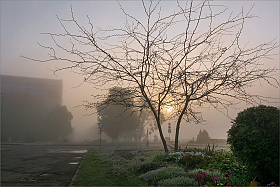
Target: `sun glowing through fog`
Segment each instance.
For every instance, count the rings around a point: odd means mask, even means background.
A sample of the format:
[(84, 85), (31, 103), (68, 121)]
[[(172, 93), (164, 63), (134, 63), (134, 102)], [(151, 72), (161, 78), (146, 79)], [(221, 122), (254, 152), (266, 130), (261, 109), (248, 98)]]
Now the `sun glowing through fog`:
[(173, 108), (172, 106), (166, 106), (166, 111), (169, 112), (167, 113), (172, 112)]

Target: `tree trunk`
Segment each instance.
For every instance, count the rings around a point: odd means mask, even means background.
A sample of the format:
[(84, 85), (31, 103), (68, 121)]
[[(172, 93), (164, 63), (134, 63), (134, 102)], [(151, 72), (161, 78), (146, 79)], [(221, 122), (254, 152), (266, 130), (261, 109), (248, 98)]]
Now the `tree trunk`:
[(174, 151), (177, 152), (178, 150), (179, 145), (178, 144), (178, 140), (179, 136), (180, 126), (181, 120), (183, 115), (180, 115), (177, 122), (176, 127), (175, 142), (175, 146)]
[(177, 121), (176, 127), (175, 142), (175, 146), (174, 151), (177, 152), (178, 150), (179, 144), (178, 146), (179, 141), (178, 143), (179, 135), (181, 121), (183, 117), (183, 115), (184, 115), (188, 105), (189, 101), (188, 97), (187, 100), (183, 109)]
[(157, 120), (157, 124), (159, 132), (163, 145), (165, 153), (168, 153), (169, 152), (168, 149), (165, 138), (164, 137), (162, 130), (161, 125), (158, 119)]
[(155, 109), (151, 103), (151, 102), (147, 96), (144, 90), (142, 89), (141, 88), (142, 94), (143, 92), (144, 97), (146, 100), (156, 120), (157, 125), (160, 136), (160, 138), (161, 138), (165, 153), (168, 153), (168, 149), (165, 138), (164, 137), (161, 126), (160, 119), (160, 105), (159, 103), (159, 108), (157, 112), (156, 113)]

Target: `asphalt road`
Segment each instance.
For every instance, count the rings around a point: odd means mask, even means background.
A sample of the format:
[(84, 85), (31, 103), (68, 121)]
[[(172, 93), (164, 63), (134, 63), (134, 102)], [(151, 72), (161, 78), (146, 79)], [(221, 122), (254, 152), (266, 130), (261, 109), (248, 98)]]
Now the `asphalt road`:
[(81, 161), (89, 148), (94, 146), (76, 145), (67, 145), (33, 144), (1, 144), (1, 186), (69, 186), (78, 168)]

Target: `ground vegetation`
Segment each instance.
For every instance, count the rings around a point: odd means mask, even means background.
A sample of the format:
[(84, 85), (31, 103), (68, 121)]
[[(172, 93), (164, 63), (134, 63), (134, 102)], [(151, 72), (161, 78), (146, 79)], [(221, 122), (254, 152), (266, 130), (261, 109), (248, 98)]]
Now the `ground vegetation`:
[[(255, 178), (249, 175), (249, 169), (246, 164), (234, 155), (232, 151), (228, 150), (209, 149), (209, 147), (203, 148), (189, 148), (183, 149), (179, 152), (165, 153), (164, 150), (158, 148), (130, 147), (104, 147), (101, 149), (92, 149), (86, 157), (83, 163), (80, 171), (74, 184), (78, 186), (82, 185), (87, 186), (105, 185), (124, 186), (128, 185), (139, 186), (199, 186), (203, 185), (210, 186), (266, 186), (267, 184), (271, 186), (276, 186), (276, 182), (271, 181), (265, 185)], [(99, 176), (93, 172), (102, 172)], [(101, 162), (102, 168), (98, 169)], [(105, 183), (99, 183), (104, 179)], [(111, 179), (116, 182), (112, 183)], [(107, 173), (105, 176), (103, 172)]]

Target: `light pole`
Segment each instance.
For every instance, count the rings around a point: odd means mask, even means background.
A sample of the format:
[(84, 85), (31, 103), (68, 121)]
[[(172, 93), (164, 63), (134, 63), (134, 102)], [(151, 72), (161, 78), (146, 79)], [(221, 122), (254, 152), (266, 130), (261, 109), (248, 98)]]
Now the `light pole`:
[(168, 123), (168, 128), (169, 140), (170, 141), (171, 128), (171, 123)]
[(2, 92), (1, 95), (1, 123), (2, 125), (3, 113), (4, 99), (4, 95)]
[(98, 123), (98, 125), (100, 130), (99, 134), (100, 132), (100, 149), (101, 147), (101, 133), (102, 133), (101, 129), (103, 125), (103, 123)]
[(146, 145), (148, 148), (149, 145), (148, 134), (149, 136), (148, 131), (148, 127), (147, 129), (146, 137), (147, 139)]

